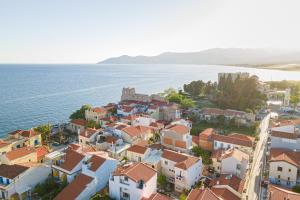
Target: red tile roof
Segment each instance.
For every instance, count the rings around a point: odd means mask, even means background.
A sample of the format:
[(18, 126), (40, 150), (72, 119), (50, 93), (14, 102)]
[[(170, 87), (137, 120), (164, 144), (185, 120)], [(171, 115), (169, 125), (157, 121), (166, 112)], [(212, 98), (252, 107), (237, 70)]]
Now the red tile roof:
[(0, 148), (2, 148), (6, 146), (10, 145), (10, 143), (0, 140)]
[(15, 131), (14, 131), (8, 134), (13, 135), (17, 135), (17, 134), (21, 136), (29, 138), (37, 135), (42, 134), (33, 130), (17, 130)]
[(145, 147), (137, 145), (134, 145), (127, 149), (128, 152), (132, 152), (140, 154), (144, 154), (147, 150), (147, 147)]
[(130, 127), (126, 127), (121, 130), (123, 131), (129, 135), (129, 136), (134, 137), (140, 136), (147, 133), (149, 131), (153, 131), (153, 129), (149, 127), (141, 126), (128, 126)]
[(87, 121), (83, 119), (73, 119), (72, 118), (71, 123), (82, 126), (86, 126), (87, 125)]
[(223, 200), (241, 200), (241, 198), (236, 195), (232, 192), (226, 188), (211, 188), (212, 192), (222, 199)]
[(270, 157), (269, 162), (272, 162), (283, 161), (293, 165), (299, 168), (300, 166), (300, 152), (296, 152), (291, 150), (278, 148), (272, 148), (270, 151)]
[(100, 156), (96, 155), (92, 155), (92, 157), (91, 157), (89, 162), (91, 163), (90, 170), (94, 171), (95, 173), (98, 169), (98, 168), (102, 166), (102, 164), (104, 164), (106, 160), (106, 159)]
[(203, 139), (208, 140), (213, 134), (217, 134), (216, 133), (213, 128), (208, 128), (206, 129), (200, 133), (199, 134), (199, 139)]
[(235, 134), (225, 136), (225, 135), (214, 134), (212, 138), (215, 140), (232, 144), (234, 144), (249, 147), (253, 147), (254, 143), (254, 140), (250, 137), (244, 137), (243, 135), (234, 133)]
[(60, 167), (68, 171), (72, 171), (75, 166), (76, 168), (77, 164), (78, 164), (83, 160), (84, 156), (83, 154), (79, 153), (78, 152), (71, 149), (67, 149), (66, 152), (65, 158), (63, 163), (62, 163)]
[(153, 194), (148, 198), (142, 198), (142, 200), (171, 200), (173, 199), (169, 197), (159, 193), (155, 193)]
[(271, 134), (273, 137), (279, 137), (281, 138), (292, 139), (296, 140), (298, 137), (299, 136), (295, 133), (291, 133), (280, 131), (272, 131)]
[(174, 124), (176, 125), (172, 125), (167, 128), (169, 130), (173, 131), (178, 134), (182, 134), (183, 135), (189, 133), (189, 128), (183, 125), (182, 125)]
[(283, 188), (271, 184), (270, 183), (268, 188), (269, 190), (269, 200), (300, 200), (300, 194), (298, 193), (293, 192), (290, 190)]
[(42, 160), (45, 156), (45, 155), (49, 153), (49, 151), (46, 146), (42, 146), (37, 148), (36, 149), (37, 155), (37, 159), (38, 161)]
[(1, 177), (5, 177), (11, 179), (13, 179), (18, 176), (24, 172), (28, 169), (30, 168), (28, 167), (27, 167), (19, 165), (11, 165), (1, 164), (0, 167), (0, 175)]
[(36, 153), (34, 148), (32, 147), (24, 147), (20, 148), (10, 151), (6, 153), (6, 157), (10, 160), (14, 160), (28, 155), (31, 154)]
[(166, 150), (163, 151), (162, 158), (164, 158), (170, 160), (174, 162), (176, 162), (175, 167), (186, 170), (187, 169), (197, 163), (200, 159), (196, 157), (184, 154), (178, 153), (174, 151), (164, 149)]
[(106, 142), (111, 144), (115, 144), (117, 141), (119, 139), (113, 136), (106, 136), (105, 141)]
[(108, 112), (107, 111), (105, 108), (101, 107), (97, 107), (90, 109), (94, 112), (103, 114), (104, 112), (104, 114)]
[(73, 200), (77, 198), (88, 186), (93, 180), (93, 178), (84, 174), (80, 174), (78, 177), (77, 176), (73, 182), (72, 182), (61, 191), (54, 199), (55, 200)]
[(135, 164), (130, 164), (132, 165), (118, 167), (116, 171), (112, 174), (115, 176), (126, 176), (136, 182), (141, 181), (141, 180), (145, 182), (144, 183), (148, 182), (151, 178), (157, 174), (157, 172), (152, 168), (142, 163), (133, 163)]
[(89, 138), (94, 135), (94, 134), (100, 130), (100, 129), (91, 128), (87, 128), (83, 131), (81, 131), (80, 136), (87, 138)]
[(188, 196), (187, 195), (187, 200), (220, 200), (220, 198), (209, 189), (208, 188), (202, 189), (198, 188), (196, 189), (192, 189)]
[(225, 174), (221, 174), (220, 177), (212, 179), (210, 183), (210, 187), (212, 187), (216, 185), (227, 185), (241, 194), (243, 192), (244, 182), (245, 184), (244, 180), (243, 180), (238, 177), (234, 175)]

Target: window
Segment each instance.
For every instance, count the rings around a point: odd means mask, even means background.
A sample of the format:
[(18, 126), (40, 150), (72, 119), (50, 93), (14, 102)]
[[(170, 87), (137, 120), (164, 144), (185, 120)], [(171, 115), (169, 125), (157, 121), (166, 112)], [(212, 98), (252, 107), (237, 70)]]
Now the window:
[(288, 177), (288, 181), (290, 181), (290, 177)]
[(239, 164), (237, 164), (236, 169), (239, 170), (241, 169), (241, 165)]
[(163, 162), (166, 164), (164, 165), (168, 165), (168, 161)]
[(278, 175), (278, 179), (282, 178), (280, 177), (282, 176)]
[(217, 142), (214, 142), (215, 147), (217, 147)]
[(128, 181), (128, 177), (124, 177), (124, 180), (127, 181)]
[(291, 172), (291, 169), (289, 169), (289, 172)]
[(277, 167), (277, 171), (282, 171), (282, 167)]
[(0, 177), (0, 183), (3, 183), (3, 177)]

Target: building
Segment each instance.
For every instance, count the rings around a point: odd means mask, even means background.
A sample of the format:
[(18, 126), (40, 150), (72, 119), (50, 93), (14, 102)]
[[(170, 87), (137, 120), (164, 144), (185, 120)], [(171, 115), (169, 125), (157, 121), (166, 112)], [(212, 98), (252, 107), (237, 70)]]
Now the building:
[(171, 200), (173, 199), (169, 197), (159, 193), (155, 193), (153, 194), (148, 198), (142, 198), (142, 200)]
[(102, 190), (107, 184), (109, 180), (111, 173), (116, 169), (117, 165), (117, 161), (113, 159), (96, 155), (87, 155), (83, 163), (82, 169), (82, 173), (75, 178), (74, 180), (56, 196), (55, 200), (59, 200), (74, 199), (78, 200), (82, 199), (83, 200), (88, 199), (97, 192)]
[(30, 199), (34, 188), (37, 184), (42, 182), (48, 177), (51, 172), (50, 168), (42, 165), (33, 167), (27, 167), (19, 165), (12, 165), (0, 164), (0, 199)]
[(161, 163), (162, 173), (167, 177), (167, 181), (173, 184), (174, 184), (175, 190), (177, 192), (181, 192), (185, 189), (191, 189), (191, 188), (194, 184), (198, 182), (202, 175), (202, 159), (197, 157), (191, 156), (186, 154), (178, 153), (174, 151), (168, 150), (164, 150), (161, 159)]
[[(33, 130), (17, 130), (8, 134), (11, 139), (19, 140), (19, 142), (16, 142), (16, 146), (14, 145), (13, 144), (12, 149), (19, 148), (24, 146), (37, 147), (42, 145), (42, 142), (41, 133), (38, 132)], [(18, 143), (21, 142), (22, 144)]]
[(171, 125), (183, 125), (189, 128), (190, 129), (192, 129), (192, 121), (184, 119), (177, 119), (173, 121), (172, 120)]
[(223, 135), (215, 134), (213, 135), (214, 145), (214, 150), (223, 149), (227, 150), (230, 149), (237, 148), (249, 154), (251, 154), (253, 150), (255, 142), (255, 138), (241, 134), (233, 133), (228, 135)]
[(122, 92), (121, 101), (133, 101), (144, 102), (149, 103), (154, 100), (157, 101), (165, 102), (165, 99), (162, 97), (158, 95), (154, 94), (150, 96), (145, 94), (139, 94), (135, 92), (135, 88), (131, 88), (127, 87), (129, 88), (123, 88)]
[(204, 188), (195, 188), (197, 189), (192, 189), (188, 195), (187, 198), (187, 200), (222, 200), (222, 199), (218, 197), (215, 193), (213, 193), (211, 189), (207, 188), (203, 189)]
[(214, 193), (218, 196), (226, 200), (239, 200), (242, 198), (242, 194), (244, 189), (245, 181), (242, 179), (241, 179), (234, 175), (230, 174), (221, 174), (220, 177), (212, 179), (209, 184), (209, 186)]
[(123, 199), (138, 200), (144, 198), (150, 198), (153, 193), (156, 193), (157, 187), (157, 172), (153, 169), (145, 164), (139, 163), (134, 163), (134, 164), (122, 166), (118, 167), (116, 171), (111, 175), (109, 182), (109, 194), (111, 198), (118, 200)]
[(0, 155), (12, 150), (12, 146), (10, 142), (5, 142), (7, 141), (0, 140)]
[(171, 122), (177, 119), (180, 119), (181, 117), (181, 112), (178, 105), (174, 103), (171, 103), (160, 107), (159, 110), (159, 119), (157, 120), (163, 120), (169, 122)]
[(207, 129), (206, 129), (200, 133), (198, 139), (198, 143), (199, 147), (200, 147), (205, 150), (209, 151), (213, 151), (214, 145), (213, 139), (213, 135), (218, 134), (213, 130), (215, 129), (209, 128)]
[(82, 169), (82, 165), (85, 157), (86, 156), (70, 148), (67, 148), (61, 155), (59, 159), (55, 160), (53, 164), (52, 165), (52, 172), (53, 176), (63, 181), (67, 180), (69, 183), (73, 181), (76, 175), (80, 174), (80, 173)]
[(22, 147), (8, 152), (4, 154), (0, 155), (0, 159), (1, 163), (11, 165), (15, 164), (19, 164), (33, 162), (38, 162), (37, 152), (36, 152), (35, 148), (31, 147)]
[(179, 125), (175, 124), (167, 127), (161, 131), (161, 144), (167, 148), (178, 151), (185, 152), (189, 152), (192, 148), (192, 137), (190, 134), (190, 129), (187, 127), (183, 125)]
[(271, 200), (299, 200), (300, 198), (300, 194), (298, 193), (293, 192), (290, 190), (282, 188), (276, 185), (269, 184), (268, 189), (268, 199)]
[(142, 126), (127, 126), (129, 127), (122, 128), (122, 137), (124, 141), (128, 143), (133, 144), (141, 140), (147, 140), (153, 136), (154, 131), (155, 130), (150, 127)]
[(285, 126), (275, 127), (271, 129), (271, 148), (287, 148), (291, 150), (300, 150), (300, 135), (299, 128), (298, 128), (294, 125), (287, 125)]
[(105, 108), (103, 107), (96, 107), (94, 108), (90, 108), (92, 109), (85, 110), (85, 119), (88, 121), (92, 120), (93, 121), (94, 121), (99, 124), (100, 124), (101, 119), (104, 118), (109, 117), (111, 113)]
[(126, 158), (130, 161), (136, 162), (140, 162), (144, 161), (146, 157), (150, 154), (151, 149), (144, 146), (134, 145), (132, 146), (131, 147), (127, 149), (126, 154)]
[(87, 125), (87, 121), (83, 119), (72, 119), (67, 127), (68, 130), (74, 133), (76, 133), (83, 132), (85, 129)]
[(88, 128), (84, 129), (86, 130), (80, 132), (79, 137), (79, 145), (88, 145), (96, 141), (97, 136), (101, 131), (102, 133), (102, 129)]
[(246, 174), (249, 167), (249, 162), (250, 156), (247, 154), (243, 152), (238, 149), (230, 149), (226, 151), (220, 149), (215, 151), (214, 150), (212, 157), (213, 165), (216, 172), (223, 174), (232, 174), (237, 176), (242, 179), (244, 179)]
[(202, 109), (199, 116), (200, 116), (200, 120), (212, 122), (218, 122), (218, 117), (220, 116), (224, 116), (225, 120), (225, 122), (229, 123), (232, 120), (234, 120), (235, 124), (240, 125), (248, 126), (253, 124), (255, 121), (255, 119), (256, 115), (252, 113), (248, 113), (246, 112), (229, 109), (224, 110), (217, 108), (206, 108)]
[(296, 184), (300, 184), (300, 177), (298, 173), (300, 169), (300, 152), (292, 151), (292, 150), (276, 148), (272, 148), (270, 151), (269, 166), (269, 179), (271, 183), (284, 186), (285, 187), (292, 187), (296, 185)]

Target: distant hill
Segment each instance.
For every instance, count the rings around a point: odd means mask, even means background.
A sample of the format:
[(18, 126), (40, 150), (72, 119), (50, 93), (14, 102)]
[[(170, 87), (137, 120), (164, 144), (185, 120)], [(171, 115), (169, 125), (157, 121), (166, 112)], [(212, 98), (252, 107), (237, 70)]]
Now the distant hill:
[(124, 55), (119, 57), (109, 58), (98, 63), (99, 64), (200, 64), (223, 65), (230, 65), (251, 66), (262, 67), (267, 68), (272, 66), (295, 64), (300, 64), (300, 50), (293, 50), (271, 49), (253, 49), (231, 48), (217, 48), (213, 49), (210, 49), (198, 52), (178, 53), (168, 52), (160, 54), (156, 56), (133, 56), (135, 57)]

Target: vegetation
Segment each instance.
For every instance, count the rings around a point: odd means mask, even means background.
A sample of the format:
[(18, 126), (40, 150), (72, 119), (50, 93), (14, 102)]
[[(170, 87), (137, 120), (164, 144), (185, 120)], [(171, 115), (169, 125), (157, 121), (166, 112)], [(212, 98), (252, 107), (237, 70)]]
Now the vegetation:
[(35, 128), (34, 127), (34, 131), (38, 131), (37, 132), (41, 133), (42, 141), (43, 143), (48, 144), (50, 139), (51, 133), (51, 125), (49, 124), (43, 124), (45, 125), (40, 125)]
[(91, 200), (112, 200), (114, 199), (110, 198), (108, 194), (103, 194), (105, 195), (100, 194), (96, 194), (89, 199)]
[(281, 81), (271, 81), (267, 83), (270, 84), (270, 88), (273, 89), (284, 90), (288, 88), (292, 89), (291, 90), (291, 95), (290, 102), (294, 107), (295, 109), (296, 105), (300, 102), (300, 81), (296, 81), (288, 80), (290, 81), (285, 80)]
[(292, 190), (293, 192), (300, 193), (300, 185), (297, 185), (293, 187)]
[(234, 82), (230, 75), (226, 78), (221, 76), (219, 83), (214, 83), (210, 82), (210, 81), (206, 83), (200, 80), (198, 81), (193, 81), (190, 83), (184, 85), (184, 91), (193, 97), (193, 99), (198, 98), (201, 96), (205, 96), (213, 102), (216, 106), (220, 108), (227, 109), (227, 108), (246, 111), (254, 111), (258, 109), (264, 105), (266, 101), (266, 96), (257, 90), (258, 81), (257, 77), (253, 76), (248, 78), (237, 78)]
[(243, 126), (238, 126), (234, 125), (231, 123), (226, 124), (216, 123), (210, 123), (205, 121), (202, 121), (198, 122), (193, 122), (193, 125), (191, 130), (191, 134), (193, 135), (197, 135), (204, 130), (208, 128), (212, 128), (213, 127), (219, 131), (217, 132), (219, 132), (226, 135), (226, 134), (230, 133), (235, 132), (251, 136), (255, 136), (257, 132), (257, 124), (255, 124), (249, 127)]
[(180, 108), (186, 109), (195, 107), (195, 104), (193, 100), (180, 92), (178, 94), (176, 91), (172, 91), (166, 95), (166, 99), (170, 102), (176, 103), (180, 105), (182, 107)]
[(54, 197), (58, 195), (67, 185), (67, 181), (65, 180), (62, 182), (57, 182), (57, 180), (53, 177), (48, 177), (44, 183), (39, 184), (38, 183), (34, 189), (34, 193), (37, 194), (40, 199), (45, 200), (49, 200), (54, 199)]
[(265, 94), (260, 93), (257, 89), (258, 81), (257, 77), (253, 76), (246, 78), (237, 78), (234, 82), (230, 75), (226, 78), (221, 76), (218, 86), (218, 90), (217, 94), (215, 98), (215, 103), (221, 108), (227, 109), (227, 108), (246, 111), (252, 110), (252, 111), (256, 110), (265, 105), (266, 99)]
[(85, 111), (92, 108), (91, 107), (90, 105), (84, 105), (79, 109), (75, 111), (75, 112), (71, 114), (69, 118), (72, 119), (85, 119)]
[(179, 200), (186, 200), (187, 199), (187, 195), (186, 192), (182, 192), (184, 193), (181, 193), (180, 197), (179, 195)]
[(210, 158), (211, 156), (211, 152), (207, 151), (204, 150), (197, 146), (193, 146), (192, 151), (194, 154), (195, 155), (198, 157), (202, 156), (201, 157), (202, 159), (202, 163), (206, 165), (208, 165), (212, 164), (212, 162)]
[(213, 83), (210, 81), (209, 81), (206, 83), (201, 80), (197, 80), (199, 81), (192, 81), (192, 82), (188, 84), (184, 84), (183, 89), (184, 87), (184, 92), (188, 93), (189, 94), (194, 97), (201, 96), (206, 96), (214, 94), (217, 88), (217, 82)]
[(158, 185), (161, 189), (165, 189), (165, 188), (167, 184), (167, 180), (165, 175), (161, 173), (160, 174), (157, 178), (157, 181)]
[(100, 124), (93, 120), (89, 120), (87, 123), (87, 127), (90, 128), (94, 128), (98, 129), (101, 128)]

